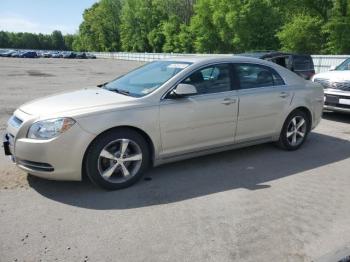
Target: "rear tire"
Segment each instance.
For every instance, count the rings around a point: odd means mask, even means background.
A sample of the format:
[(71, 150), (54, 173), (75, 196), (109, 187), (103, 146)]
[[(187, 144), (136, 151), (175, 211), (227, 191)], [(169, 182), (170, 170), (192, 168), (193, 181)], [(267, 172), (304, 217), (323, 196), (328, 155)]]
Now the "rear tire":
[(86, 173), (92, 182), (101, 187), (108, 190), (114, 190), (128, 187), (136, 183), (141, 178), (144, 171), (148, 168), (150, 161), (150, 156), (148, 144), (141, 134), (131, 129), (122, 128), (109, 131), (101, 135), (94, 140), (87, 151), (84, 163)]
[(306, 113), (300, 110), (295, 110), (288, 116), (283, 126), (280, 136), (279, 141), (276, 143), (279, 147), (285, 150), (291, 151), (299, 149), (302, 146), (306, 139), (310, 130), (311, 123), (309, 122), (311, 121)]

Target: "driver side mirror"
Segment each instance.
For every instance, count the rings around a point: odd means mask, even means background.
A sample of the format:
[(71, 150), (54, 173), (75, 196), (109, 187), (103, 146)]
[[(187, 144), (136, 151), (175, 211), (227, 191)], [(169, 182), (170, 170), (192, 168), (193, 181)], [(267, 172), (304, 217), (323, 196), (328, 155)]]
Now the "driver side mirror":
[(336, 65), (335, 67), (334, 65), (330, 67), (330, 71), (334, 71), (336, 69)]
[(197, 94), (197, 90), (195, 86), (190, 84), (185, 84), (181, 83), (169, 94), (174, 97), (183, 97), (191, 95), (193, 95)]

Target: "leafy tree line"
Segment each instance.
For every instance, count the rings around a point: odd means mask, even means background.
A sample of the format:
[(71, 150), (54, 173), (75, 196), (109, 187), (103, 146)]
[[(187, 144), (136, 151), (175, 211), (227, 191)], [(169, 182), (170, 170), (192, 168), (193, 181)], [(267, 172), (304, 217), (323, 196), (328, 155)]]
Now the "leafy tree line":
[(80, 50), (113, 51), (157, 52), (237, 53), (253, 50), (280, 50), (307, 53), (318, 53), (341, 54), (350, 53), (350, 0), (204, 0), (101, 0), (83, 13), (84, 21), (80, 26), (78, 36), (73, 43), (74, 48)]
[[(77, 34), (58, 37), (54, 39), (53, 35), (35, 35), (30, 37), (26, 34), (0, 33), (0, 47), (9, 43), (15, 47), (19, 45), (38, 46), (53, 46), (57, 49), (71, 49), (79, 51), (132, 51), (137, 52), (236, 53), (254, 50), (280, 50), (307, 53), (350, 54), (350, 0), (199, 0), (100, 0), (84, 11), (83, 20)], [(3, 34), (7, 35), (8, 43)]]
[(30, 49), (53, 50), (72, 50), (73, 41), (76, 36), (70, 34), (64, 35), (59, 31), (53, 31), (52, 34), (45, 34), (23, 33), (16, 33), (10, 32), (0, 31), (0, 48), (7, 48)]

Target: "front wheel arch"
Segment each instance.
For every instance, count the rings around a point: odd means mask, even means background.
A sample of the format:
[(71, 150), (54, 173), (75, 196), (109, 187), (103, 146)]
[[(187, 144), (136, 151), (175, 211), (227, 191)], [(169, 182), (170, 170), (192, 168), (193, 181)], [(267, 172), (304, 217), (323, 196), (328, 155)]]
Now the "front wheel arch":
[(154, 145), (151, 138), (150, 137), (146, 132), (138, 128), (131, 126), (116, 126), (118, 127), (113, 127), (106, 130), (97, 135), (89, 144), (84, 153), (84, 155), (81, 167), (82, 180), (86, 180), (87, 176), (84, 166), (85, 168), (87, 153), (94, 142), (97, 139), (101, 136), (105, 135), (107, 133), (115, 131), (126, 130), (131, 130), (135, 131), (141, 135), (145, 139), (147, 143), (150, 156), (150, 166), (153, 166), (155, 155), (155, 150)]

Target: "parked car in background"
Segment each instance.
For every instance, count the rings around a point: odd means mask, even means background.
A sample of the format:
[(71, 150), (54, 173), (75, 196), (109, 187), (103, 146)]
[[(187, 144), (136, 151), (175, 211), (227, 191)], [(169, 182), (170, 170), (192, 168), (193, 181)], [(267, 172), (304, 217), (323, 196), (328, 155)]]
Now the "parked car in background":
[(14, 52), (15, 54), (16, 50), (2, 50), (2, 52), (0, 52), (0, 57), (11, 57)]
[(324, 109), (334, 111), (350, 113), (350, 57), (338, 66), (327, 72), (320, 73), (314, 76), (312, 80), (315, 82), (320, 83), (324, 88), (325, 97), (324, 98)]
[(55, 95), (23, 104), (9, 120), (4, 142), (5, 154), (10, 155), (17, 166), (29, 173), (44, 178), (62, 180), (81, 180), (84, 172), (95, 184), (108, 189), (120, 189), (131, 185), (138, 181), (148, 167), (188, 158), (250, 145), (268, 142), (276, 142), (282, 149), (295, 150), (301, 147), (311, 130), (317, 126), (320, 121), (323, 107), (323, 88), (319, 84), (304, 80), (288, 70), (268, 61), (244, 57), (178, 57), (149, 63), (98, 88), (86, 89)]
[(96, 59), (96, 56), (95, 55), (90, 53), (86, 53), (86, 57), (89, 59)]
[(74, 58), (81, 59), (86, 59), (87, 57), (85, 52), (78, 52), (80, 53), (76, 53), (76, 57)]
[(17, 50), (11, 54), (11, 57), (15, 57), (18, 58), (26, 51)]
[(19, 56), (19, 57), (24, 58), (35, 58), (37, 57), (37, 53), (33, 51), (26, 51), (22, 52)]
[(306, 80), (310, 80), (313, 76), (315, 72), (313, 61), (311, 56), (306, 54), (298, 54), (288, 53), (273, 51), (258, 51), (260, 52), (243, 53), (238, 55), (245, 56), (257, 58), (273, 62), (282, 66), (294, 72)]
[(62, 52), (58, 52), (57, 50), (57, 52), (53, 52), (51, 56), (53, 58), (62, 58), (63, 56)]
[(37, 57), (41, 58), (42, 56), (43, 58), (43, 54), (44, 52), (40, 50), (38, 51), (37, 52)]
[(13, 57), (34, 58), (38, 57), (45, 58), (64, 58), (91, 59), (96, 59), (96, 56), (93, 54), (84, 52), (62, 51), (47, 51), (39, 50), (35, 51), (25, 50), (12, 50), (0, 49), (0, 57)]
[(63, 52), (62, 55), (63, 58), (76, 58), (76, 53), (75, 52), (65, 51), (67, 52)]
[(48, 51), (44, 52), (42, 56), (45, 58), (51, 58), (52, 56), (52, 52)]

